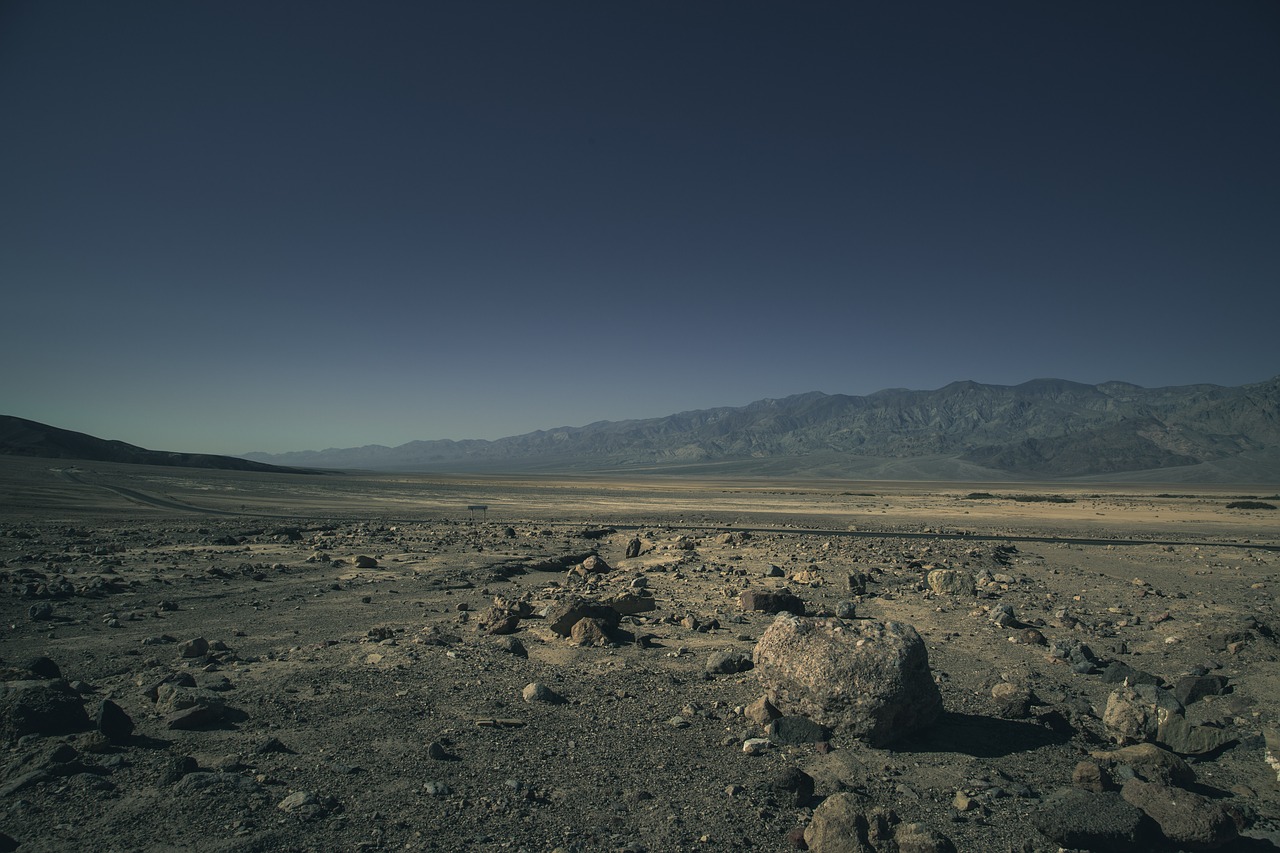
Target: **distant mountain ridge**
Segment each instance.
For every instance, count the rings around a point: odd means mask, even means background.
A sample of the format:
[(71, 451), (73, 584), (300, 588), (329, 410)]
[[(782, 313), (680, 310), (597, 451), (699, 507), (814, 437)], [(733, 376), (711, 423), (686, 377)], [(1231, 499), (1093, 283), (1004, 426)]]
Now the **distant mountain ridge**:
[(1091, 385), (1056, 379), (1039, 379), (1009, 387), (962, 380), (933, 391), (890, 389), (864, 396), (830, 395), (818, 391), (742, 406), (690, 411), (664, 417), (564, 427), (494, 440), (414, 441), (402, 445), (245, 455), (246, 459), (294, 466), (409, 471), (586, 471), (617, 470), (702, 473), (839, 476), (874, 479), (1102, 478), (1166, 472), (1174, 479), (1241, 482), (1280, 482), (1280, 377), (1238, 388), (1204, 384), (1149, 389), (1120, 381)]
[(148, 450), (122, 441), (108, 440), (12, 416), (0, 415), (0, 455), (4, 455), (168, 466), (279, 473), (317, 473), (310, 470), (299, 470), (228, 456)]

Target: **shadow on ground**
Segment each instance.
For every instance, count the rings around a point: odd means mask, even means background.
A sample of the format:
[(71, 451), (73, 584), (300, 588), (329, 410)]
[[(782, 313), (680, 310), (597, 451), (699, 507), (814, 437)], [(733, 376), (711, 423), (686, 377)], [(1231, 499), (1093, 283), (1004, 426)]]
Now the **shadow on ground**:
[(995, 758), (1068, 742), (1070, 734), (1056, 731), (1038, 723), (1009, 720), (993, 717), (951, 712), (944, 712), (937, 722), (927, 730), (902, 741), (894, 747), (901, 752), (954, 752), (980, 758)]

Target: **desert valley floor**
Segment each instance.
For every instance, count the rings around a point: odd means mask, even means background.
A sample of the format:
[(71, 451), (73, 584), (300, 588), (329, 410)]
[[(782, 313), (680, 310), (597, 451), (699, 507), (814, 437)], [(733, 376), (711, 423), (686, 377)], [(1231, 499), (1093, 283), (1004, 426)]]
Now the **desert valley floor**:
[[(1240, 499), (1280, 502), (1260, 487), (725, 480), (260, 474), (0, 457), (0, 668), (4, 669), (0, 850), (107, 850), (790, 851), (1054, 851), (1063, 848), (1276, 850), (1280, 840), (1277, 725), (1280, 676), (1275, 598), (1280, 562), (1280, 510), (1227, 508)], [(824, 624), (848, 627), (889, 620), (911, 624), (923, 640), (944, 710), (933, 724), (877, 747), (760, 700), (768, 691), (752, 651), (779, 615), (752, 607), (744, 591), (784, 591)], [(594, 618), (571, 627), (562, 616), (580, 596)]]

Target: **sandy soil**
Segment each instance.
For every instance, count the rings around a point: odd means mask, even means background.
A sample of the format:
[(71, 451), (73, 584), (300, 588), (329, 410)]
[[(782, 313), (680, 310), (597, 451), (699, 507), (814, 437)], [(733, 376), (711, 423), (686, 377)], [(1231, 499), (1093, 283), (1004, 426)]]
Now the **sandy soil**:
[[(1076, 763), (1110, 742), (1100, 718), (1115, 684), (1078, 672), (1052, 649), (1085, 642), (1102, 664), (1118, 660), (1171, 682), (1198, 666), (1227, 677), (1230, 692), (1188, 705), (1188, 717), (1232, 733), (1232, 745), (1193, 764), (1200, 792), (1231, 805), (1249, 836), (1239, 849), (1271, 849), (1280, 825), (1280, 786), (1263, 758), (1262, 728), (1276, 723), (1280, 673), (1271, 626), (1280, 553), (1280, 512), (1226, 509), (1240, 496), (1269, 497), (1274, 489), (971, 484), (480, 478), (370, 475), (282, 476), (0, 458), (1, 662), (13, 682), (31, 657), (48, 656), (75, 687), (91, 716), (104, 698), (118, 704), (137, 726), (132, 736), (110, 744), (91, 731), (10, 738), (0, 805), (0, 830), (27, 850), (788, 850), (824, 796), (846, 790), (948, 836), (959, 850), (1056, 850), (1029, 817), (1051, 792), (1070, 785)], [(749, 651), (774, 617), (740, 610), (738, 593), (756, 585), (786, 586), (819, 613), (853, 601), (858, 617), (907, 621), (923, 635), (947, 713), (930, 731), (879, 750), (842, 738), (744, 753), (743, 741), (765, 733), (742, 712), (763, 690), (753, 672), (709, 676), (704, 667), (712, 651)], [(586, 648), (559, 636), (535, 613), (573, 591), (618, 592), (641, 578), (657, 610), (623, 619), (622, 630), (641, 641)], [(146, 691), (182, 673), (228, 709), (218, 721), (192, 730), (170, 728), (166, 708)], [(496, 595), (534, 609), (515, 632), (527, 658), (476, 626)], [(974, 596), (935, 595), (923, 579), (937, 565), (991, 577)], [(1030, 688), (1040, 702), (1023, 718), (1002, 718), (990, 691), (1001, 680)], [(538, 564), (594, 550), (612, 567), (593, 583)], [(1010, 604), (1050, 645), (1022, 644), (988, 617), (995, 605)], [(779, 781), (790, 767), (814, 777), (815, 796), (798, 798)], [(564, 701), (524, 701), (522, 688), (541, 681)], [(201, 636), (214, 645), (208, 653), (182, 657), (183, 643)], [(845, 580), (855, 572), (871, 576), (866, 595), (852, 595)], [(49, 756), (62, 743), (78, 752), (70, 763)], [(627, 543), (638, 535), (643, 552), (627, 559)], [(958, 793), (977, 802), (961, 811)]]

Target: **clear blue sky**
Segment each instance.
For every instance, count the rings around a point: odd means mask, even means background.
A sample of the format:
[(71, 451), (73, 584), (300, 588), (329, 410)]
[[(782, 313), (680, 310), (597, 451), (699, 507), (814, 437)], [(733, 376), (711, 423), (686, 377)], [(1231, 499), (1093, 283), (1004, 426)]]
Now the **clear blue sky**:
[(492, 438), (557, 426), (651, 416), (810, 391), (864, 395), (886, 387), (936, 388), (959, 378), (1008, 385), (1039, 377), (1160, 385), (1253, 383), (1280, 373), (1280, 3), (1258, 2), (893, 2), (889, 3), (633, 2), (30, 1), (0, 3), (0, 412), (159, 449), (229, 453), (310, 449), (438, 438)]

